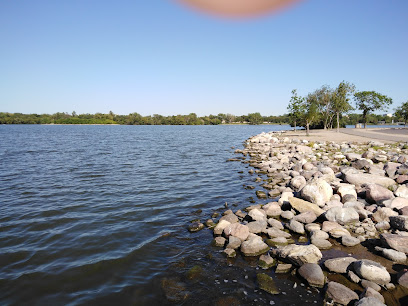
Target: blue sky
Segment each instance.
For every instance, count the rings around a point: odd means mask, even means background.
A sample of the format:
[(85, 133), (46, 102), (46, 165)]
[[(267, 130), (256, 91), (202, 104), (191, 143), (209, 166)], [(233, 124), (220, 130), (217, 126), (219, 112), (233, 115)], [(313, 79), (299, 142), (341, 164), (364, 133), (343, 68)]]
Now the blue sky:
[(292, 89), (296, 88), (302, 96), (325, 84), (335, 88), (342, 79), (354, 83), (358, 90), (375, 90), (392, 98), (394, 103), (389, 111), (408, 99), (408, 1), (362, 0), (306, 0), (281, 13), (250, 19), (224, 19), (196, 12), (169, 0), (130, 1), (84, 0), (57, 1), (51, 0), (20, 0), (12, 1), (0, 0), (0, 111), (30, 113), (75, 112), (79, 113), (112, 112), (119, 114), (137, 112), (143, 115), (161, 114), (166, 115), (196, 113), (200, 115), (230, 113), (238, 115), (257, 111), (264, 115), (279, 115), (285, 113)]

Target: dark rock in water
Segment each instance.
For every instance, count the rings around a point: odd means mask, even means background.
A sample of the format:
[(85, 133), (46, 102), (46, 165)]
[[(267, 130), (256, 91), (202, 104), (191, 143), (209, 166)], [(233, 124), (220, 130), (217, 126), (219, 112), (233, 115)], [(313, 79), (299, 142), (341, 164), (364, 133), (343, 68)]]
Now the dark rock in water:
[(261, 273), (257, 274), (257, 279), (259, 286), (260, 289), (265, 291), (273, 295), (279, 294), (280, 293), (277, 287), (276, 286), (275, 281), (268, 275), (264, 273)]
[(213, 240), (213, 244), (218, 247), (223, 247), (225, 245), (226, 239), (223, 237), (217, 237)]
[(191, 223), (188, 227), (189, 232), (196, 232), (202, 230), (204, 228), (204, 224), (203, 224), (199, 222), (195, 222)]
[(395, 250), (408, 254), (408, 236), (403, 236), (395, 234), (381, 234), (380, 237), (381, 241), (383, 245), (388, 246)]
[(322, 270), (318, 264), (311, 263), (307, 263), (303, 265), (298, 269), (299, 276), (300, 275), (312, 286), (321, 288), (324, 286), (325, 282), (325, 277)]
[(212, 228), (216, 226), (215, 222), (211, 219), (208, 219), (205, 224), (207, 227)]
[(326, 299), (332, 300), (332, 301), (341, 305), (348, 305), (351, 301), (356, 300), (358, 300), (358, 295), (354, 291), (339, 283), (335, 282), (329, 282), (327, 288), (326, 295)]
[(236, 257), (236, 251), (234, 249), (230, 248), (226, 248), (223, 252), (227, 257), (231, 258)]
[(258, 190), (257, 192), (256, 190), (256, 193), (257, 197), (261, 199), (265, 199), (267, 198), (267, 194), (263, 191)]
[(265, 269), (269, 269), (270, 267), (274, 266), (276, 262), (275, 259), (274, 259), (268, 255), (261, 255), (259, 259), (258, 264), (261, 268)]
[(215, 306), (237, 306), (241, 305), (239, 300), (235, 297), (229, 296), (228, 297), (224, 297), (220, 298), (216, 301)]
[(177, 303), (181, 302), (187, 298), (190, 294), (186, 289), (186, 288), (185, 284), (179, 281), (179, 279), (175, 278), (164, 278), (161, 282), (161, 286), (163, 291), (164, 291), (166, 297), (170, 302)]
[(191, 279), (196, 279), (200, 276), (203, 271), (203, 268), (201, 266), (195, 265), (188, 271), (186, 275), (187, 279), (193, 280)]

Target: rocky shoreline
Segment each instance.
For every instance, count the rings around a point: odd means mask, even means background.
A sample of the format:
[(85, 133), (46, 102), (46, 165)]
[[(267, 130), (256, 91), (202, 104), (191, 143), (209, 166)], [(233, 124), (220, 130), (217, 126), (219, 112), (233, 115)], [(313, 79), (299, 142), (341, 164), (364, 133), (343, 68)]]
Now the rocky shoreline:
[[(243, 150), (235, 150), (241, 156), (230, 160), (250, 164), (249, 172), (264, 189), (255, 191), (258, 198), (271, 201), (264, 205), (256, 204), (235, 212), (230, 209), (224, 211), (218, 220), (218, 213), (214, 213), (206, 223), (195, 222), (189, 225), (190, 232), (201, 230), (206, 226), (213, 229), (214, 238), (213, 245), (224, 248), (226, 257), (242, 256), (249, 257), (259, 256), (258, 266), (266, 271), (257, 275), (258, 287), (271, 294), (280, 294), (274, 283), (274, 275), (288, 272), (324, 293), (326, 303), (365, 305), (399, 304), (386, 298), (396, 294), (402, 302), (408, 294), (407, 256), (408, 252), (408, 147), (406, 143), (386, 144), (378, 142), (358, 143), (344, 142), (340, 144), (328, 141), (310, 142), (306, 140), (291, 139), (279, 132), (270, 132), (257, 135), (248, 139)], [(327, 259), (325, 252), (340, 247), (350, 251), (350, 255)], [(357, 249), (360, 256), (354, 256)]]

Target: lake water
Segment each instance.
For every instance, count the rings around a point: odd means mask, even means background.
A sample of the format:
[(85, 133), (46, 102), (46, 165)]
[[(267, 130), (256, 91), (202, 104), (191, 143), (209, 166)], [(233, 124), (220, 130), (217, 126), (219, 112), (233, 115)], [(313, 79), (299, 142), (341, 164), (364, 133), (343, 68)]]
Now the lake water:
[[(285, 293), (277, 297), (258, 291), (256, 283), (256, 262), (246, 261), (240, 257), (230, 261), (223, 257), (219, 249), (211, 246), (212, 234), (208, 229), (192, 234), (187, 231), (187, 226), (192, 219), (207, 220), (215, 210), (222, 211), (226, 201), (233, 210), (250, 205), (259, 186), (249, 174), (246, 164), (225, 161), (234, 156), (232, 147), (241, 148), (244, 140), (263, 131), (284, 130), (290, 126), (82, 126), (1, 125), (0, 130), (0, 299), (1, 305), (14, 304), (46, 305), (76, 304), (155, 305), (172, 304), (166, 297), (176, 293), (167, 291), (177, 282), (186, 298), (180, 303), (205, 305), (236, 298), (244, 304), (296, 304), (300, 295), (304, 304), (315, 304), (320, 297), (309, 289), (299, 286), (295, 296), (290, 294), (295, 281), (286, 276), (278, 278), (280, 289)], [(195, 266), (200, 269), (197, 276), (188, 272)], [(248, 184), (258, 187), (254, 191), (243, 187)]]

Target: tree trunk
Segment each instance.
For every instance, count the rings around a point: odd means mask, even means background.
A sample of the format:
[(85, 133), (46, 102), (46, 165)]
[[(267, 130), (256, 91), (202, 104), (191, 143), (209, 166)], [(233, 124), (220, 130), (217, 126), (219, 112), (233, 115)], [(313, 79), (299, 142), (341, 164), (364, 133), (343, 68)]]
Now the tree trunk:
[(364, 129), (366, 129), (367, 119), (366, 115), (368, 114), (365, 112), (363, 112), (364, 127)]
[(296, 119), (294, 122), (294, 131), (296, 131)]
[(309, 136), (309, 122), (307, 122), (306, 125), (306, 135)]
[(337, 133), (339, 133), (339, 112), (337, 112)]

